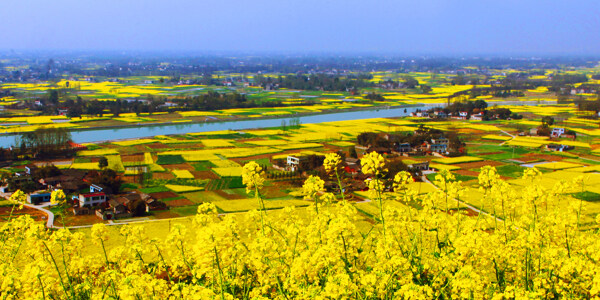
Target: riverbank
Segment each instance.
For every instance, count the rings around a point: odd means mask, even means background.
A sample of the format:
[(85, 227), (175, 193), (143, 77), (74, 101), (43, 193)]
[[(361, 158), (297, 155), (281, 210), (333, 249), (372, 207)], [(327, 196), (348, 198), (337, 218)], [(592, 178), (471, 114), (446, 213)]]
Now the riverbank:
[[(424, 109), (443, 106), (438, 103), (432, 104), (419, 103), (394, 106), (382, 106), (351, 108), (342, 110), (331, 110), (323, 112), (316, 112), (298, 113), (291, 115), (270, 116), (238, 118), (228, 120), (220, 119), (215, 119), (198, 122), (131, 124), (116, 126), (111, 126), (87, 128), (76, 128), (70, 129), (73, 141), (77, 143), (99, 143), (104, 141), (137, 139), (159, 135), (168, 135), (227, 130), (244, 130), (257, 128), (276, 127), (281, 126), (282, 122), (298, 121), (303, 124), (318, 123), (334, 121), (342, 121), (386, 117), (400, 117), (407, 116), (418, 109)], [(494, 102), (493, 105), (528, 105), (532, 106), (552, 104), (552, 101), (505, 101), (503, 102)], [(11, 133), (0, 135), (0, 147), (6, 148), (14, 145), (14, 137), (19, 135)]]
[[(358, 111), (364, 111), (395, 108), (422, 106), (431, 106), (431, 104), (416, 103), (418, 104), (388, 105), (384, 106), (360, 107), (356, 107), (344, 109), (330, 109), (317, 112), (299, 112), (292, 114), (286, 114), (255, 117), (231, 116), (221, 119), (206, 117), (206, 119), (202, 121), (178, 122), (174, 121), (168, 122), (134, 123), (118, 125), (105, 126), (83, 127), (68, 128), (70, 132), (96, 130), (111, 129), (134, 128), (154, 126), (171, 126), (195, 124), (199, 124), (225, 122), (253, 120), (278, 119), (285, 119), (297, 117), (338, 113)], [(12, 132), (10, 133), (0, 133), (0, 136), (16, 136), (24, 132)]]

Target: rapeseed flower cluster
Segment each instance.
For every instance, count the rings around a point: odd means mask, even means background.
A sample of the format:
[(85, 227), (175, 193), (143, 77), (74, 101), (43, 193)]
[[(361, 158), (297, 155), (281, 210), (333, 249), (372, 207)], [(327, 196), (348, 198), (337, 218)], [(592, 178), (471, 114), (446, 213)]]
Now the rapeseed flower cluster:
[[(26, 215), (8, 219), (0, 226), (0, 293), (3, 299), (518, 299), (588, 299), (600, 297), (600, 242), (598, 224), (583, 223), (581, 215), (585, 213), (585, 202), (572, 201), (568, 194), (578, 190), (581, 180), (564, 181), (550, 190), (539, 185), (543, 174), (530, 170), (525, 177), (534, 179), (524, 186), (511, 186), (501, 179), (493, 168), (485, 168), (479, 178), (486, 196), (494, 201), (494, 206), (467, 213), (459, 200), (464, 189), (450, 172), (441, 172), (435, 180), (438, 190), (421, 196), (410, 190), (411, 175), (402, 171), (388, 180), (381, 176), (386, 161), (375, 154), (362, 164), (372, 175), (370, 187), (376, 189), (381, 215), (364, 223), (365, 217), (350, 201), (333, 202), (315, 209), (290, 207), (267, 214), (262, 210), (241, 214), (219, 215), (214, 204), (204, 203), (198, 207), (198, 213), (190, 226), (173, 225), (165, 240), (156, 239), (146, 234), (143, 225), (123, 225), (118, 230), (122, 243), (109, 247), (107, 241), (116, 238), (104, 225), (94, 225), (87, 240), (82, 231), (67, 229), (50, 230)], [(244, 167), (244, 183), (255, 193), (265, 184), (262, 170), (255, 163)], [(324, 191), (323, 180), (311, 176), (305, 185), (307, 193), (315, 197)], [(90, 239), (100, 251), (83, 251), (85, 242)], [(566, 210), (565, 202), (576, 202)], [(406, 205), (391, 205), (399, 200)]]

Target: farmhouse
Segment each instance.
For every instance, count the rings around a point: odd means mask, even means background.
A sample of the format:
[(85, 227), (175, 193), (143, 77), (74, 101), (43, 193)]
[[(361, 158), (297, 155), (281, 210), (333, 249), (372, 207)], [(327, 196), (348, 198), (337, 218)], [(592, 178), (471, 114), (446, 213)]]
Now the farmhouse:
[(548, 144), (546, 147), (547, 150), (552, 151), (562, 152), (564, 151), (573, 149), (574, 147), (566, 145), (558, 144)]
[(48, 191), (38, 191), (27, 195), (27, 202), (31, 204), (38, 205), (43, 202), (49, 202), (51, 198), (51, 193)]
[(483, 119), (484, 114), (480, 112), (481, 113), (471, 115), (470, 119), (473, 120), (482, 121)]
[(410, 164), (407, 165), (409, 169), (416, 170), (424, 171), (429, 170), (429, 161), (423, 161), (425, 162), (421, 162)]
[(559, 137), (563, 134), (565, 133), (565, 129), (563, 128), (553, 128), (551, 134), (552, 137)]
[(449, 144), (449, 140), (446, 138), (438, 138), (436, 139), (431, 139), (431, 141), (430, 142), (426, 142), (427, 150), (431, 152), (441, 153), (445, 153), (447, 150)]
[(96, 206), (102, 204), (106, 202), (107, 198), (106, 194), (103, 192), (97, 192), (95, 193), (91, 193), (81, 194), (80, 193), (78, 198), (79, 204), (80, 207), (87, 206)]
[(293, 172), (298, 170), (299, 166), (301, 161), (306, 159), (305, 157), (301, 157), (289, 156), (287, 158), (287, 164), (286, 169)]

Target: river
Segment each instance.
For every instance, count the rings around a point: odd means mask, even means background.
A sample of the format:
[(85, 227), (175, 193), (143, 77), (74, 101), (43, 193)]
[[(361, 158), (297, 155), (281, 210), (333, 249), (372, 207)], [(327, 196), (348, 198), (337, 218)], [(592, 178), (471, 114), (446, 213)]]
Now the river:
[[(281, 126), (284, 120), (288, 125), (292, 119), (299, 119), (301, 124), (318, 123), (336, 121), (344, 121), (362, 119), (378, 118), (399, 117), (406, 116), (418, 109), (422, 109), (441, 106), (439, 104), (424, 104), (415, 106), (403, 106), (391, 108), (379, 107), (373, 109), (356, 111), (331, 113), (299, 116), (297, 117), (292, 116), (267, 119), (211, 122), (201, 123), (185, 123), (152, 125), (133, 127), (104, 128), (94, 129), (75, 129), (71, 131), (73, 141), (76, 143), (88, 143), (112, 140), (134, 139), (138, 138), (151, 137), (158, 135), (187, 134), (186, 133), (215, 131), (228, 130), (244, 130), (258, 128), (264, 128)], [(490, 105), (534, 105), (555, 103), (554, 101), (546, 102), (502, 101), (504, 102), (491, 102)], [(0, 137), (0, 147), (6, 148), (15, 145), (15, 135), (4, 135)]]

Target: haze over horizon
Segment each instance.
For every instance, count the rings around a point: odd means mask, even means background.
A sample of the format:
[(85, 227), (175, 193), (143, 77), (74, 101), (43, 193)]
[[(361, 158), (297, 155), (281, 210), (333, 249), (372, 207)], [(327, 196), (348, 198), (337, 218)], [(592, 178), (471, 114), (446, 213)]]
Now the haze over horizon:
[(128, 0), (123, 1), (111, 0), (93, 2), (72, 0), (45, 1), (37, 0), (24, 1), (4, 0), (0, 5), (0, 49), (73, 50), (101, 50), (270, 52), (365, 53), (430, 54), (505, 54), (594, 55), (600, 53), (600, 2), (580, 0), (572, 1), (548, 1), (534, 0), (525, 2), (513, 0), (494, 2), (468, 0), (459, 2), (439, 0), (421, 1), (320, 1), (312, 0), (293, 2), (271, 0), (207, 2), (184, 1)]

